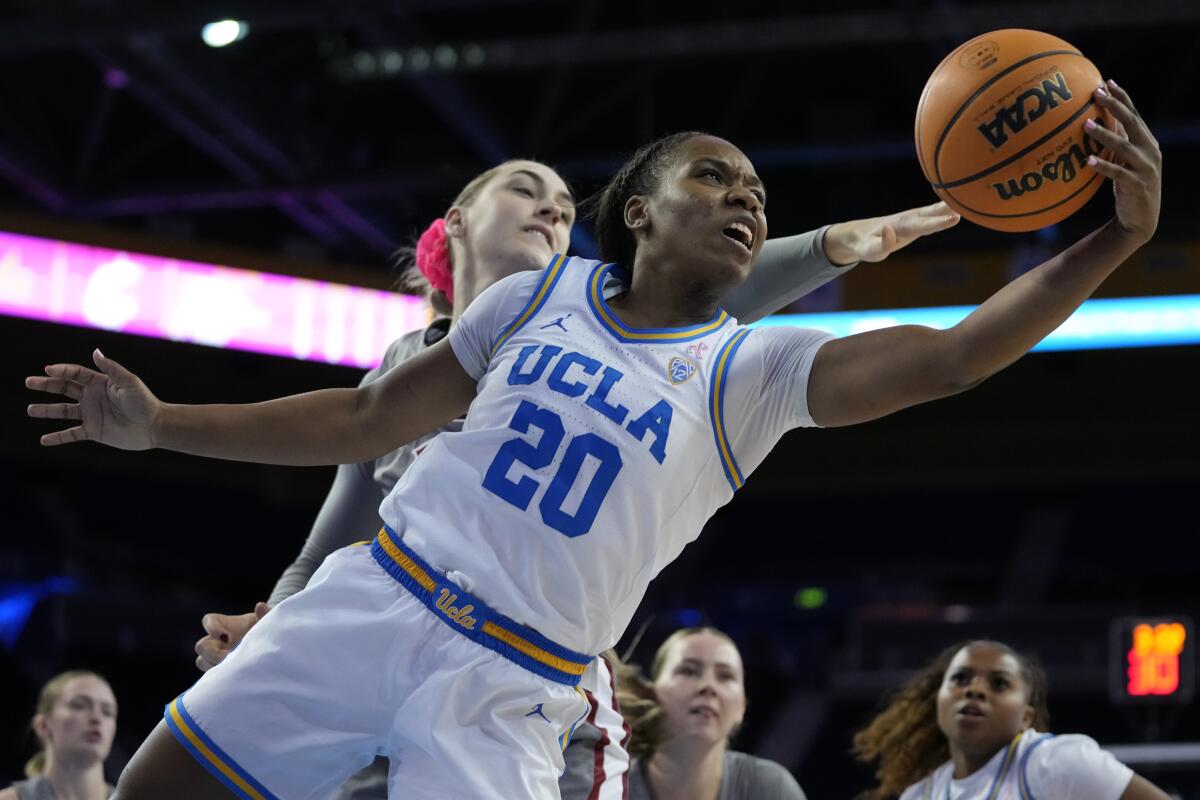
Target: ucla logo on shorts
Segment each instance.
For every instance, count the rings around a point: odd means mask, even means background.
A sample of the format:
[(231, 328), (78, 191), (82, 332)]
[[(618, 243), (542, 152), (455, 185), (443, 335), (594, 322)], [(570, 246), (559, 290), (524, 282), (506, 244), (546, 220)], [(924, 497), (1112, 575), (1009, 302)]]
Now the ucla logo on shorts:
[(468, 629), (473, 629), (476, 623), (476, 619), (468, 615), (474, 610), (474, 606), (469, 604), (460, 608), (453, 605), (458, 599), (457, 595), (451, 593), (448, 589), (442, 588), (439, 596), (435, 603), (438, 609), (444, 613), (450, 620)]
[(676, 385), (684, 383), (695, 373), (698, 368), (696, 364), (688, 359), (682, 357), (676, 356), (669, 361), (668, 368), (668, 375), (671, 383)]

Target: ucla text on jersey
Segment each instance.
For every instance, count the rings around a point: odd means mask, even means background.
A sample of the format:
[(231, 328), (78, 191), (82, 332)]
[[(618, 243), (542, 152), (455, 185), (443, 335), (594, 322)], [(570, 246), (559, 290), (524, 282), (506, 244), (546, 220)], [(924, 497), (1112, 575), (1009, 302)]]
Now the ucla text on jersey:
[[(719, 309), (707, 321), (676, 328), (637, 329), (624, 325), (607, 300), (626, 290), (630, 276), (618, 266), (558, 256), (544, 271), (506, 277), (478, 298), (449, 333), (450, 344), (463, 367), (479, 384), (462, 432), (438, 436), (380, 513), (434, 567), (463, 576), (461, 585), (505, 614), (575, 652), (596, 653), (611, 645), (625, 628), (650, 580), (698, 534), (713, 511), (728, 501), (784, 430), (807, 423), (804, 382), (811, 356), (827, 334), (795, 329), (751, 333)], [(444, 491), (447, 481), (462, 488), (457, 494)]]

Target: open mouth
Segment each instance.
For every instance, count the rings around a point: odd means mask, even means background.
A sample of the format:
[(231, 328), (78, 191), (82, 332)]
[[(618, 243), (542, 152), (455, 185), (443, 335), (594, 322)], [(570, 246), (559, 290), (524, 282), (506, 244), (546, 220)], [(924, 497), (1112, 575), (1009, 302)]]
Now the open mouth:
[(749, 252), (752, 251), (752, 247), (754, 239), (754, 233), (745, 223), (739, 222), (735, 222), (723, 229), (722, 233), (739, 244)]
[(543, 229), (536, 227), (527, 227), (523, 230), (525, 234), (537, 237), (544, 241), (549, 248), (553, 250), (554, 246), (549, 233)]
[(716, 711), (707, 707), (698, 707), (690, 710), (690, 715), (714, 720), (717, 719), (718, 715)]
[(979, 718), (983, 718), (985, 715), (981, 708), (973, 704), (968, 704), (958, 710), (957, 714), (961, 717)]

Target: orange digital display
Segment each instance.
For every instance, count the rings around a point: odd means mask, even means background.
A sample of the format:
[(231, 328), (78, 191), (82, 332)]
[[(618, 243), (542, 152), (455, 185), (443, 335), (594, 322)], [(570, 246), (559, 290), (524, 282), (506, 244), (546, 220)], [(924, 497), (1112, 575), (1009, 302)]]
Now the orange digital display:
[(1151, 625), (1144, 623), (1136, 625), (1132, 632), (1132, 646), (1127, 653), (1128, 667), (1127, 693), (1132, 696), (1157, 695), (1171, 695), (1180, 688), (1180, 657), (1186, 644), (1187, 632), (1180, 622)]
[(1112, 629), (1112, 698), (1119, 702), (1166, 701), (1187, 702), (1193, 694), (1195, 645), (1190, 621), (1183, 617), (1151, 619), (1126, 618), (1114, 621)]

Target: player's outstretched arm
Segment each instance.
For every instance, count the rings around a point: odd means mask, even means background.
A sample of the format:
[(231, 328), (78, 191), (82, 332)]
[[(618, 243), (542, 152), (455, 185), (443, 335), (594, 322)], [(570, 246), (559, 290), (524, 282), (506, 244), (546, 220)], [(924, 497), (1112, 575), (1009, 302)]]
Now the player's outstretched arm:
[(1125, 92), (1110, 82), (1108, 91), (1097, 90), (1096, 98), (1123, 126), (1124, 134), (1091, 125), (1088, 133), (1115, 153), (1114, 162), (1096, 159), (1092, 167), (1113, 181), (1116, 213), (1112, 220), (1076, 244), (1001, 289), (956, 326), (943, 332), (915, 326), (890, 328), (833, 340), (820, 349), (814, 361), (808, 387), (809, 409), (814, 421), (822, 425), (846, 425), (873, 419), (913, 405), (968, 389), (1016, 360), (1065, 321), (1120, 264), (1153, 236), (1159, 217), (1162, 160), (1158, 145)]
[(751, 323), (772, 314), (830, 281), (844, 275), (850, 266), (862, 261), (875, 262), (881, 261), (921, 237), (947, 229), (959, 221), (960, 217), (941, 201), (934, 204), (885, 216), (847, 221), (797, 235), (771, 239), (766, 242), (750, 276), (721, 300), (721, 306), (742, 323)]
[(445, 340), (389, 372), (383, 379), (357, 389), (326, 389), (253, 404), (180, 405), (161, 402), (135, 374), (97, 351), (94, 355), (96, 370), (72, 363), (47, 366), (46, 375), (26, 378), (27, 388), (62, 395), (76, 402), (31, 404), (27, 409), (30, 417), (77, 421), (75, 426), (44, 435), (40, 442), (48, 446), (92, 440), (122, 449), (141, 450), (155, 447), (222, 459), (303, 466), (355, 462), (375, 458), (463, 414), (474, 396), (476, 382), (466, 373)]
[(961, 216), (942, 201), (930, 205), (911, 209), (885, 216), (854, 220), (831, 225), (824, 234), (823, 249), (830, 262), (836, 265), (846, 265), (862, 261), (880, 262), (919, 238), (951, 228), (960, 221)]

